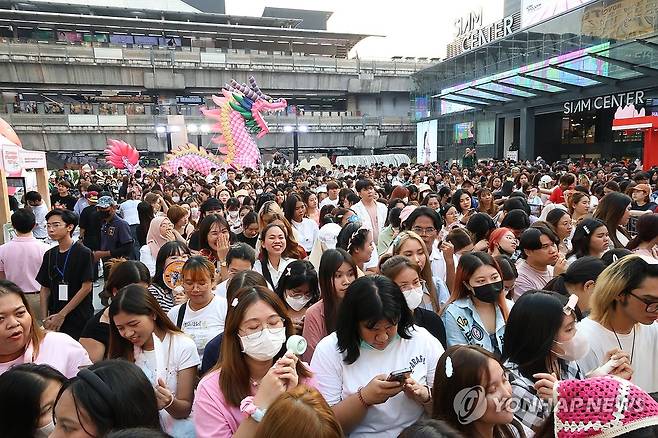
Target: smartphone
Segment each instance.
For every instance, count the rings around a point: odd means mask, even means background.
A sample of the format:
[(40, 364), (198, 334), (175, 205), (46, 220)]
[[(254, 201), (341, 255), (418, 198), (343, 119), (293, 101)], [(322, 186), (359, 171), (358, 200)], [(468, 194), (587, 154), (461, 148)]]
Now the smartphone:
[(387, 381), (397, 381), (401, 383), (403, 383), (406, 379), (410, 375), (412, 371), (411, 368), (405, 368), (395, 371), (391, 372), (387, 378)]

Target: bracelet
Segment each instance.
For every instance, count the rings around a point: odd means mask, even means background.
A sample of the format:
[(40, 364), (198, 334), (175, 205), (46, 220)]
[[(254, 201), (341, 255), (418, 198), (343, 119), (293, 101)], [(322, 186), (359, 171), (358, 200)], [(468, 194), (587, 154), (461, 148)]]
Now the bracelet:
[(164, 410), (165, 410), (171, 406), (175, 400), (175, 395), (174, 397), (173, 393), (170, 401), (167, 405), (162, 408)]
[(367, 403), (362, 395), (362, 391), (363, 387), (359, 387), (357, 391), (357, 394), (359, 399), (362, 404), (366, 409), (373, 405)]
[(432, 401), (432, 388), (431, 388), (427, 385), (423, 385), (427, 388), (428, 392), (428, 398), (427, 400), (422, 403), (425, 404), (426, 404)]

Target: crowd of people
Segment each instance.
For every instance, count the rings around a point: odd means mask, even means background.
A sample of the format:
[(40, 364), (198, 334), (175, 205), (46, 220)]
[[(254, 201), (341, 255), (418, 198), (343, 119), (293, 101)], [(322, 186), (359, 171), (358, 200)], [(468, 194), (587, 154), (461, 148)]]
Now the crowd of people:
[[(0, 436), (15, 437), (380, 437), (658, 437), (658, 213), (658, 170), (644, 171), (635, 163), (600, 160), (518, 162), (482, 160), (470, 156), (461, 163), (322, 168), (213, 169), (208, 176), (180, 169), (173, 175), (155, 168), (130, 175), (115, 171), (57, 172), (51, 177), (52, 193), (48, 201), (35, 191), (26, 192), (10, 217), (16, 237), (0, 247)], [(288, 343), (293, 335), (303, 336), (307, 348), (298, 351)]]

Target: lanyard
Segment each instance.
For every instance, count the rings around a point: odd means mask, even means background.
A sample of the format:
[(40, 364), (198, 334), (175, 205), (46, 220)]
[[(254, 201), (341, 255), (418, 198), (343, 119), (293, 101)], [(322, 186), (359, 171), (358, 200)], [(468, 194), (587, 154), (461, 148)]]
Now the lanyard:
[(61, 278), (62, 282), (64, 282), (64, 274), (65, 274), (68, 261), (71, 251), (75, 243), (71, 245), (71, 246), (67, 251), (63, 268), (63, 270), (59, 269), (58, 261), (58, 257), (56, 257), (55, 269), (59, 274)]

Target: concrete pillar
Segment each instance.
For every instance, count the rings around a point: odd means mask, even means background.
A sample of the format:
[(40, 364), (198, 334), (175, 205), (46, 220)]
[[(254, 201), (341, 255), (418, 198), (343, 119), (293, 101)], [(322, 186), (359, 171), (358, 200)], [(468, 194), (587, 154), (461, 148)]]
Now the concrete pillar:
[(64, 104), (63, 106), (64, 114), (71, 114), (71, 104)]
[(503, 157), (505, 157), (511, 145), (514, 140), (514, 116), (507, 116), (504, 120), (504, 126), (503, 149)]
[(520, 134), (519, 157), (520, 160), (533, 160), (536, 158), (535, 153), (535, 147), (534, 143), (535, 137), (535, 117), (533, 108), (522, 108), (520, 116)]

